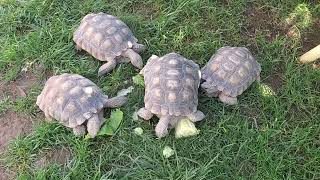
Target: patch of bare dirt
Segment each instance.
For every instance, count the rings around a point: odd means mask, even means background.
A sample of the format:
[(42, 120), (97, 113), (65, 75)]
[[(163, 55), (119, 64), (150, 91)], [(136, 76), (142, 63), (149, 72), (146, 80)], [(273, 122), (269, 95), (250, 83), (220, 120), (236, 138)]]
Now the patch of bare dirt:
[(12, 98), (12, 99), (16, 99), (18, 97), (26, 97), (29, 91), (32, 87), (33, 86), (40, 83), (38, 78), (32, 73), (30, 72), (25, 72), (27, 73), (23, 73), (14, 81), (9, 82), (1, 81), (0, 82), (0, 99), (4, 97), (4, 96), (8, 96)]
[(157, 16), (158, 13), (160, 8), (157, 4), (153, 3), (143, 3), (143, 1), (140, 3), (135, 3), (133, 7), (132, 8), (132, 12), (138, 13), (142, 15), (146, 19), (150, 19), (150, 17), (154, 17)]
[[(244, 30), (244, 36), (249, 37), (250, 50), (257, 51), (256, 38), (259, 35), (265, 35), (267, 40), (271, 42), (280, 36), (295, 36), (294, 34), (295, 32), (293, 28), (289, 28), (291, 27), (283, 21), (282, 21), (280, 17), (275, 10), (267, 7), (261, 7), (251, 6), (247, 8), (245, 13), (246, 19)], [(283, 68), (281, 65), (273, 70), (273, 73), (268, 76), (264, 81), (267, 84), (276, 92), (280, 92), (279, 91), (285, 82), (283, 78)]]
[(44, 168), (48, 167), (49, 165), (55, 163), (53, 164), (63, 165), (67, 164), (71, 158), (71, 151), (65, 148), (60, 148), (58, 149), (54, 149), (45, 151), (41, 153), (40, 153), (39, 157), (35, 162), (34, 164), (35, 168), (41, 169)]
[(265, 7), (261, 8), (253, 6), (251, 6), (246, 10), (245, 14), (246, 18), (245, 27), (245, 35), (249, 37), (254, 39), (259, 33), (266, 34), (266, 38), (270, 41), (273, 41), (277, 37), (281, 35), (286, 35), (287, 29), (286, 24), (282, 23), (279, 17), (275, 11), (269, 8)]
[(265, 79), (264, 82), (270, 86), (275, 93), (278, 93), (281, 89), (283, 85), (285, 82), (283, 78), (283, 74), (281, 73), (275, 73), (273, 74), (272, 74)]
[[(23, 115), (11, 111), (7, 111), (0, 114), (0, 153), (2, 154), (5, 150), (8, 144), (8, 142), (16, 138), (16, 137), (30, 133), (32, 129), (33, 123), (32, 119)], [(27, 72), (22, 72), (16, 80), (8, 82), (2, 81), (0, 79), (0, 100), (4, 98), (9, 96), (10, 99), (14, 100), (18, 97), (23, 97), (27, 96), (32, 87), (37, 84), (41, 83), (35, 74), (30, 71), (25, 71)], [(13, 179), (14, 175), (5, 168), (0, 166), (0, 180), (5, 179), (5, 180), (9, 179)], [(0, 77), (3, 77), (2, 74)]]
[(310, 50), (320, 44), (320, 19), (318, 19), (314, 21), (313, 26), (309, 28), (306, 32), (302, 34), (302, 45), (301, 54), (302, 54)]
[(14, 172), (9, 171), (5, 168), (0, 166), (0, 180), (13, 180), (16, 175), (15, 176)]
[(16, 138), (17, 136), (22, 135), (23, 135), (30, 132), (32, 128), (32, 121), (30, 118), (19, 115), (17, 113), (8, 111), (8, 112), (2, 114), (0, 118), (0, 151), (4, 150), (4, 149), (9, 141)]

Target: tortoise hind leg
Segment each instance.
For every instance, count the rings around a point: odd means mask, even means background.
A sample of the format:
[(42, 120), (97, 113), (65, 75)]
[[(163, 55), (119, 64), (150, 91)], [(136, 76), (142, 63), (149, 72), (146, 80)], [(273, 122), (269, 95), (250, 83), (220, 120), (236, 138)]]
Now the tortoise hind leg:
[(209, 97), (219, 97), (220, 92), (218, 91), (214, 92), (206, 92), (206, 95)]
[(139, 109), (137, 113), (139, 117), (140, 117), (146, 120), (150, 120), (153, 116), (152, 112), (151, 112), (148, 110), (144, 108), (140, 108), (142, 109)]
[(98, 71), (98, 76), (101, 76), (109, 72), (115, 68), (117, 64), (116, 60), (113, 60), (109, 61), (101, 66)]
[(52, 123), (54, 120), (54, 118), (49, 115), (50, 114), (45, 113), (45, 121), (49, 123)]
[(204, 113), (198, 110), (199, 111), (197, 111), (192, 114), (188, 115), (188, 118), (193, 122), (195, 122), (203, 120), (205, 117)]
[(229, 105), (233, 105), (237, 104), (237, 99), (236, 97), (232, 97), (227, 95), (223, 93), (220, 93), (219, 97), (220, 101)]
[(75, 127), (74, 126), (73, 131), (74, 135), (80, 137), (85, 135), (86, 133), (86, 127), (84, 125), (80, 125)]
[(76, 48), (77, 51), (81, 51), (82, 50), (81, 46), (80, 46), (76, 44), (75, 48)]

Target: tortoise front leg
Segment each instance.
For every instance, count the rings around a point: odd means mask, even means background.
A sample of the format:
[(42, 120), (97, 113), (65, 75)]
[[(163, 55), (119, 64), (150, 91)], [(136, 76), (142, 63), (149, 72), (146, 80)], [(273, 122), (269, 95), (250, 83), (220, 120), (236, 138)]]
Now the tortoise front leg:
[(220, 92), (216, 87), (211, 85), (211, 84), (207, 82), (203, 82), (205, 83), (201, 84), (201, 88), (205, 91), (205, 94), (209, 97), (218, 97), (220, 93)]
[(155, 131), (158, 138), (160, 138), (165, 137), (168, 133), (168, 128), (169, 124), (172, 119), (172, 117), (170, 116), (161, 116), (157, 125), (156, 126)]
[(142, 118), (146, 120), (150, 120), (153, 116), (152, 112), (144, 108), (142, 108), (138, 110), (137, 115)]
[(125, 57), (129, 58), (132, 64), (139, 69), (142, 69), (143, 67), (143, 62), (141, 56), (133, 50), (131, 49), (129, 49), (125, 51), (122, 54), (123, 57)]
[(98, 74), (98, 76), (101, 76), (109, 72), (115, 68), (117, 64), (116, 60), (114, 59), (110, 61), (109, 61), (101, 66), (99, 69)]
[(87, 130), (91, 138), (94, 138), (97, 134), (99, 132), (101, 125), (101, 121), (103, 121), (99, 119), (99, 115), (98, 114), (94, 114), (89, 120), (88, 118), (87, 126)]

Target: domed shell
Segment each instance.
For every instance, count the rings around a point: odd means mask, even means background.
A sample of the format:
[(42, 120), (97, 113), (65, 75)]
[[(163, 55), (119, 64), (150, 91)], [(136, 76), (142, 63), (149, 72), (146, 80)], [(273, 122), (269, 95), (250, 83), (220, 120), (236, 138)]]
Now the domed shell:
[(135, 37), (132, 32), (126, 24), (116, 17), (108, 14), (102, 13), (94, 14), (92, 13), (85, 16), (81, 21), (81, 23), (74, 33), (73, 37), (73, 41), (80, 47), (89, 53), (96, 58), (101, 61), (107, 61), (112, 60), (116, 57), (121, 55), (122, 52), (133, 47), (138, 41)]
[(230, 96), (235, 97), (239, 95), (249, 87), (254, 81), (260, 77), (261, 67), (260, 65), (253, 56), (247, 48), (241, 47), (223, 47), (218, 50), (216, 54), (212, 56), (209, 62), (201, 69), (202, 77), (205, 81), (203, 84), (205, 84), (219, 91), (221, 91)]
[(79, 75), (73, 74), (61, 74), (63, 75), (54, 76), (48, 79), (41, 93), (38, 97), (36, 103), (39, 107), (46, 115), (51, 117), (59, 121), (64, 125), (71, 128), (75, 127), (82, 124), (94, 114), (99, 113), (103, 108), (108, 98), (107, 96), (103, 95), (100, 89), (91, 81)]
[(199, 66), (192, 61), (187, 59), (180, 55), (175, 53), (171, 53), (159, 58), (150, 58), (150, 59), (144, 69), (145, 91), (145, 96), (144, 100), (145, 104), (145, 108), (152, 112), (153, 114), (162, 115), (185, 116), (196, 111), (198, 103), (198, 89), (200, 81), (200, 71)]

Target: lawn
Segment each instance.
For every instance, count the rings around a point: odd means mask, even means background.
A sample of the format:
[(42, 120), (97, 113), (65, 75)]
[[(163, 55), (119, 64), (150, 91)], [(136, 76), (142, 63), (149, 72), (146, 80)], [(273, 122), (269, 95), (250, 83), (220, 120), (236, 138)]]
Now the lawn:
[[(0, 99), (0, 136), (5, 137), (7, 132), (22, 132), (17, 138), (12, 137), (9, 145), (0, 144), (1, 154), (0, 179), (11, 177), (19, 179), (320, 179), (320, 70), (308, 65), (300, 64), (298, 59), (301, 54), (320, 43), (320, 2), (316, 0), (311, 1), (295, 0), (286, 1), (272, 0), (122, 0), (115, 1), (91, 0), (81, 1), (61, 0), (0, 0), (0, 72), (1, 76)], [(240, 96), (238, 105), (232, 106), (224, 105), (215, 98), (208, 98), (200, 91), (198, 109), (206, 114), (206, 119), (195, 125), (202, 131), (197, 136), (175, 140), (173, 132), (161, 140), (155, 138), (154, 127), (158, 119), (147, 122), (136, 122), (131, 118), (134, 112), (144, 105), (143, 100), (144, 88), (133, 84), (132, 79), (139, 71), (130, 64), (120, 64), (112, 72), (102, 77), (97, 77), (97, 70), (103, 64), (85, 52), (77, 52), (71, 37), (82, 17), (91, 12), (104, 12), (117, 16), (129, 26), (141, 43), (146, 45), (147, 49), (142, 55), (144, 62), (153, 54), (161, 56), (171, 52), (176, 52), (197, 62), (202, 68), (218, 48), (225, 46), (244, 46), (250, 49), (262, 67), (261, 82), (256, 82)], [(35, 105), (36, 98), (43, 86), (46, 79), (53, 74), (76, 73), (88, 78), (97, 84), (107, 95), (114, 96), (120, 90), (132, 85), (136, 88), (129, 96), (129, 101), (125, 106), (120, 108), (124, 113), (124, 120), (115, 136), (99, 137), (93, 140), (75, 137), (71, 130), (55, 123), (45, 123), (43, 114)], [(175, 155), (167, 159), (163, 157), (162, 151), (165, 146), (171, 146), (175, 151)], [(137, 127), (142, 127), (145, 133), (141, 136), (135, 135), (133, 129)], [(105, 117), (110, 116), (110, 110), (106, 110)]]

